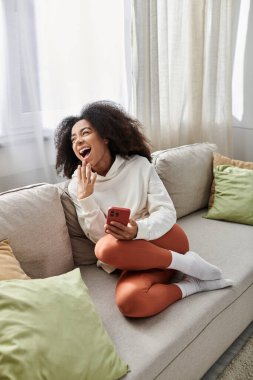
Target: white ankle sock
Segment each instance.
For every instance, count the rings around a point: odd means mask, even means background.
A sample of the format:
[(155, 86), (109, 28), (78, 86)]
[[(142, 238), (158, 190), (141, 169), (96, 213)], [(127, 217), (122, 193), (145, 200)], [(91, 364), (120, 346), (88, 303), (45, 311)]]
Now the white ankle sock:
[(191, 295), (195, 293), (206, 291), (214, 290), (224, 288), (232, 285), (233, 284), (232, 280), (228, 279), (210, 280), (200, 280), (196, 278), (189, 276), (184, 276), (183, 280), (177, 283), (175, 283), (180, 289), (182, 293), (182, 298), (184, 298)]
[(172, 260), (171, 264), (166, 268), (170, 269), (174, 269), (182, 272), (186, 274), (197, 278), (203, 280), (214, 280), (222, 278), (222, 274), (221, 270), (217, 267), (209, 263), (202, 258), (196, 253), (192, 251), (188, 251), (185, 255), (177, 253), (178, 252), (171, 251), (172, 256)]

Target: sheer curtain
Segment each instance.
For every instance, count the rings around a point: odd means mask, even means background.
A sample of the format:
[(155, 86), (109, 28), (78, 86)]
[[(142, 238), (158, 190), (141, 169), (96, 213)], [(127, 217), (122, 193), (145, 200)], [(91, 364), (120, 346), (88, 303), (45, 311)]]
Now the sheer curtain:
[(155, 149), (161, 149), (196, 142), (207, 141), (216, 143), (223, 154), (229, 154), (231, 149), (231, 129), (232, 125), (231, 96), (232, 58), (231, 49), (232, 7), (232, 0), (204, 0), (200, 1), (178, 0), (162, 0), (152, 1), (133, 0), (133, 44), (134, 60), (133, 64), (134, 82), (133, 98), (134, 104), (134, 111), (147, 129), (148, 135)]
[(40, 181), (52, 182), (56, 181), (54, 167), (55, 155), (53, 141), (53, 131), (65, 116), (78, 113), (85, 103), (100, 99), (109, 99), (120, 103), (128, 109), (130, 102), (129, 64), (127, 51), (130, 50), (130, 22), (128, 1), (120, 0), (109, 0), (105, 2), (97, 0), (0, 0), (0, 191)]

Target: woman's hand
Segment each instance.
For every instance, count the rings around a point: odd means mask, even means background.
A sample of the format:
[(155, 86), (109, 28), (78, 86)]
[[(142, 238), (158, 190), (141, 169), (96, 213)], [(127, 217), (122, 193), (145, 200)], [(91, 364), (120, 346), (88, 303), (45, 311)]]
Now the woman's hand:
[(130, 219), (128, 225), (126, 226), (118, 222), (114, 221), (111, 222), (110, 225), (108, 224), (105, 225), (105, 232), (112, 235), (113, 236), (117, 239), (122, 240), (130, 240), (134, 239), (137, 235), (138, 230), (138, 226), (136, 222), (134, 220)]
[(97, 174), (95, 173), (93, 174), (93, 178), (92, 176), (90, 163), (87, 163), (83, 160), (82, 165), (78, 165), (77, 172), (77, 195), (78, 199), (83, 199), (89, 196), (93, 193), (94, 189), (94, 185), (96, 180)]

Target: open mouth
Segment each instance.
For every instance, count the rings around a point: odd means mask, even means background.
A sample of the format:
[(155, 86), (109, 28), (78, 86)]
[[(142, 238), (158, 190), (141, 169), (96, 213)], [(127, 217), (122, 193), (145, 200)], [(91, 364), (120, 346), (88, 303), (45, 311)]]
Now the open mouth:
[(80, 150), (79, 153), (83, 158), (87, 157), (90, 153), (91, 149), (89, 148), (84, 148)]

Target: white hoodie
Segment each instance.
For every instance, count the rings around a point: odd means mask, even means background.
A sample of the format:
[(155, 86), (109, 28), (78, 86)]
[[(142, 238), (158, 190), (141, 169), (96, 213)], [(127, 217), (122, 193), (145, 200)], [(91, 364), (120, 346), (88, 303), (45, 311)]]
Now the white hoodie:
[(117, 156), (106, 176), (97, 175), (93, 194), (86, 198), (81, 200), (77, 200), (77, 173), (75, 171), (69, 184), (68, 189), (70, 195), (75, 205), (80, 225), (87, 237), (95, 243), (105, 234), (104, 228), (107, 212), (109, 207), (114, 206), (130, 208), (131, 212), (130, 218), (134, 219), (138, 225), (138, 231), (136, 239), (154, 240), (160, 237), (170, 230), (176, 222), (176, 212), (172, 201), (154, 168), (146, 158), (138, 155), (134, 155), (127, 159)]

